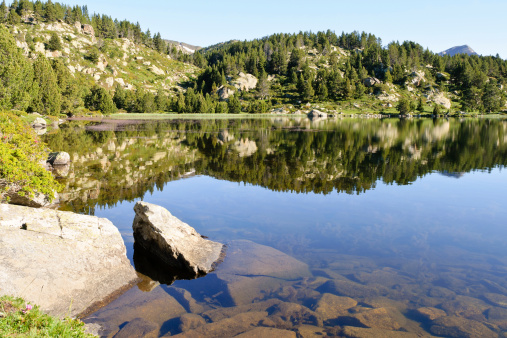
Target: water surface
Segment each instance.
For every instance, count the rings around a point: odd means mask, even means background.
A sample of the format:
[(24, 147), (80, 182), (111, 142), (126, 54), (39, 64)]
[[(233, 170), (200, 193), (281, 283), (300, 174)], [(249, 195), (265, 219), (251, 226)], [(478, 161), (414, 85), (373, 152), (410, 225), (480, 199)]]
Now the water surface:
[(106, 335), (153, 331), (159, 336), (179, 334), (214, 336), (232, 336), (256, 329), (260, 335), (282, 334), (282, 330), (295, 332), (300, 336), (359, 336), (407, 332), (422, 336), (497, 336), (507, 331), (507, 249), (506, 204), (507, 122), (500, 119), (403, 120), (351, 119), (311, 122), (305, 118), (295, 119), (188, 120), (152, 121), (130, 125), (98, 127), (96, 122), (70, 124), (46, 138), (51, 148), (69, 152), (73, 162), (66, 178), (62, 209), (109, 218), (119, 229), (125, 241), (129, 258), (134, 262), (132, 227), (134, 202), (141, 200), (160, 205), (204, 235), (230, 246), (230, 258), (214, 272), (197, 280), (180, 280), (171, 285), (160, 285), (148, 277), (137, 287), (85, 320), (103, 325)]

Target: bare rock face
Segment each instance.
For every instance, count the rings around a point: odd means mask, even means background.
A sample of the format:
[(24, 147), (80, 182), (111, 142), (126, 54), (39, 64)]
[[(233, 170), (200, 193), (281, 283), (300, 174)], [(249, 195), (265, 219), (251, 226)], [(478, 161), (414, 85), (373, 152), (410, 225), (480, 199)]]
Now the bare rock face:
[(56, 316), (75, 316), (84, 312), (96, 303), (105, 301), (116, 293), (129, 286), (138, 278), (126, 255), (126, 249), (118, 229), (107, 219), (47, 209), (37, 209), (0, 203), (0, 289), (2, 293), (20, 297), (39, 305), (44, 311)]
[(45, 128), (46, 126), (46, 122), (43, 118), (37, 117), (32, 124), (32, 127), (37, 128)]
[(218, 88), (217, 93), (220, 98), (222, 101), (227, 99), (231, 96), (234, 95), (235, 91), (225, 86), (222, 86)]
[(380, 84), (381, 82), (380, 80), (374, 77), (369, 77), (363, 80), (363, 84), (367, 87), (371, 87), (377, 84)]
[(158, 257), (170, 266), (187, 271), (192, 276), (197, 276), (209, 273), (214, 269), (221, 256), (223, 245), (203, 238), (198, 234), (196, 230), (172, 215), (169, 211), (162, 207), (141, 201), (136, 203), (134, 208), (136, 215), (133, 223), (134, 237), (136, 242), (150, 252)]
[(94, 31), (93, 26), (92, 26), (88, 24), (83, 24), (81, 28), (82, 28), (82, 33), (88, 35), (89, 35), (93, 37), (95, 36), (95, 32)]
[(258, 80), (256, 77), (251, 74), (246, 74), (241, 72), (238, 74), (238, 78), (231, 82), (231, 84), (239, 90), (242, 91), (248, 91), (255, 88), (257, 84)]

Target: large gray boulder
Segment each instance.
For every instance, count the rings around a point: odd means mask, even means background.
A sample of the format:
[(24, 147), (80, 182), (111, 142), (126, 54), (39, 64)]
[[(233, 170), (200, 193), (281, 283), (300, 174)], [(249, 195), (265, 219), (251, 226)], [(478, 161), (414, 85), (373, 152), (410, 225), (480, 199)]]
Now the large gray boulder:
[(70, 155), (66, 152), (53, 152), (49, 154), (47, 162), (54, 166), (57, 165), (66, 165), (70, 163)]
[(140, 201), (136, 203), (134, 209), (136, 213), (133, 224), (134, 236), (135, 241), (145, 249), (158, 257), (168, 265), (177, 269), (186, 271), (190, 276), (195, 277), (206, 274), (212, 271), (220, 260), (224, 246), (219, 243), (204, 239), (196, 230), (172, 215), (167, 209), (156, 205)]
[(37, 209), (0, 203), (0, 293), (24, 298), (28, 302), (39, 305), (44, 311), (56, 316), (76, 316), (89, 310), (109, 299), (130, 286), (137, 280), (137, 274), (126, 256), (126, 249), (122, 238), (117, 228), (107, 219), (47, 209)]

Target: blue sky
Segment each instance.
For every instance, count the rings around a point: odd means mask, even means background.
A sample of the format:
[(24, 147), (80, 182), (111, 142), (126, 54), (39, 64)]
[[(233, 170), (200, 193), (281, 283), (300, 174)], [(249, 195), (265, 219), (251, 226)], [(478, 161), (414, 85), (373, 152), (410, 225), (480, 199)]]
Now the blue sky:
[(87, 4), (90, 12), (104, 13), (119, 19), (127, 19), (134, 22), (139, 21), (144, 31), (149, 27), (152, 33), (160, 32), (164, 38), (205, 46), (233, 39), (243, 40), (257, 38), (280, 32), (290, 33), (309, 30), (314, 31), (331, 29), (338, 33), (357, 30), (372, 33), (381, 38), (384, 44), (396, 40), (400, 41), (409, 40), (417, 42), (436, 53), (454, 46), (468, 44), (479, 54), (488, 55), (500, 54), (503, 59), (507, 58), (507, 30), (504, 17), (507, 10), (507, 0), (447, 0), (407, 1), (337, 0), (289, 1), (283, 0), (223, 1), (196, 0), (192, 1), (122, 0), (63, 0), (58, 2), (74, 5)]

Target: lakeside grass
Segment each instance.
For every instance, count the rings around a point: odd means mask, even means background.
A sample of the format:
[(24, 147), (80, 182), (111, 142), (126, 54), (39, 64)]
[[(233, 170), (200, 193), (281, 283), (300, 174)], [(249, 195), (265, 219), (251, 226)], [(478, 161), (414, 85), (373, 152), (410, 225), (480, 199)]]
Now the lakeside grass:
[(77, 319), (68, 318), (60, 319), (50, 316), (42, 312), (38, 306), (30, 304), (20, 298), (16, 298), (9, 296), (0, 296), (0, 337), (66, 337), (91, 338), (97, 336), (85, 333), (84, 323)]

